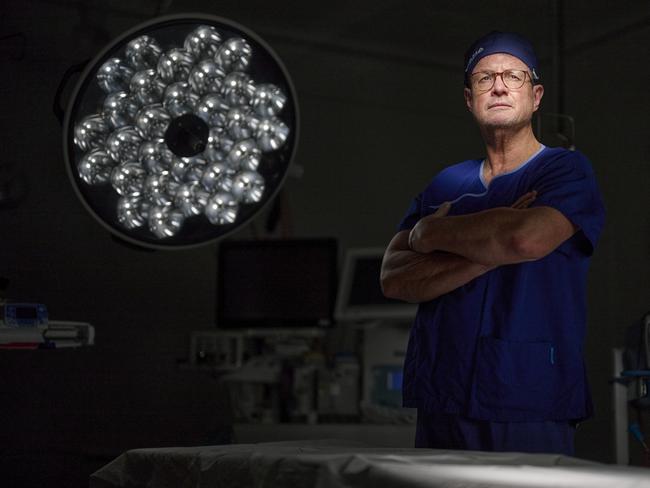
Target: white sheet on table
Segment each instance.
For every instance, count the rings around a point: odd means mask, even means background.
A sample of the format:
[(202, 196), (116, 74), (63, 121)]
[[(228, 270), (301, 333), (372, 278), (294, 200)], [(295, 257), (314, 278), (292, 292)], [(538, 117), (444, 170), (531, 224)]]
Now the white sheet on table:
[(177, 448), (152, 448), (127, 451), (92, 475), (90, 488), (236, 488), (421, 488), (428, 487), (455, 488), (465, 487), (576, 488), (650, 488), (650, 471), (646, 469), (603, 464), (561, 455), (415, 449), (373, 448), (359, 443), (336, 440), (320, 440)]

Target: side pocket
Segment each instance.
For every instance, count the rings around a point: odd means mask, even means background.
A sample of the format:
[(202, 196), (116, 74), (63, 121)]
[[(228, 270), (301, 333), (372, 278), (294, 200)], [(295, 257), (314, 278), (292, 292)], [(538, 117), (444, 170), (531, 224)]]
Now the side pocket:
[(475, 374), (477, 401), (484, 407), (502, 412), (511, 411), (537, 413), (547, 413), (552, 409), (554, 377), (557, 373), (555, 348), (551, 342), (523, 342), (509, 341), (491, 337), (482, 337), (479, 343)]

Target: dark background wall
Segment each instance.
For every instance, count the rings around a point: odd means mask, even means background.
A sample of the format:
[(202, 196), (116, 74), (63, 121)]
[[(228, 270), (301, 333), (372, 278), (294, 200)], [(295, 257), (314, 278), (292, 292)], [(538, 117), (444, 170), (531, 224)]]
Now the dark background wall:
[[(178, 368), (178, 361), (187, 355), (189, 331), (214, 324), (216, 263), (215, 246), (176, 252), (142, 252), (119, 245), (82, 207), (67, 178), (62, 153), (61, 129), (51, 109), (56, 86), (67, 67), (91, 57), (121, 32), (159, 14), (194, 10), (230, 18), (254, 30), (276, 50), (292, 75), (302, 110), (301, 138), (295, 162), (305, 168), (302, 178), (288, 180), (284, 192), (287, 203), (283, 221), (292, 236), (335, 236), (342, 247), (386, 245), (412, 196), (441, 168), (458, 160), (482, 155), (480, 136), (463, 105), (461, 68), (463, 51), (474, 38), (493, 29), (524, 32), (538, 47), (546, 89), (542, 112), (564, 111), (576, 119), (576, 146), (591, 158), (608, 210), (607, 225), (592, 263), (589, 292), (589, 328), (586, 355), (597, 415), (578, 429), (577, 455), (609, 463), (613, 460), (610, 398), (611, 348), (622, 343), (624, 329), (650, 308), (649, 209), (650, 158), (649, 119), (650, 8), (645, 0), (626, 2), (622, 12), (606, 1), (366, 1), (359, 2), (163, 1), (7, 1), (0, 6), (0, 102), (0, 176), (26, 188), (25, 198), (0, 210), (0, 275), (11, 279), (10, 297), (46, 303), (53, 319), (90, 321), (97, 329), (97, 345), (81, 350), (0, 352), (0, 466), (18, 486), (48, 481), (53, 485), (83, 486), (88, 474), (122, 450), (133, 447), (219, 443), (227, 439), (230, 416), (223, 392), (211, 377)], [(248, 237), (261, 228), (260, 219), (237, 235)], [(558, 38), (564, 65), (554, 62)], [(557, 85), (564, 68), (564, 85)]]

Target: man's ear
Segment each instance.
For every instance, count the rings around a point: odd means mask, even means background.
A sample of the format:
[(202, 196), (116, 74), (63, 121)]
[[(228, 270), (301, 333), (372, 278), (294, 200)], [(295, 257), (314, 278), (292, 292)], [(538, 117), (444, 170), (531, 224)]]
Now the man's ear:
[(543, 85), (539, 84), (533, 86), (534, 103), (534, 107), (533, 111), (537, 111), (541, 102), (544, 93), (544, 89)]
[(472, 109), (471, 107), (472, 95), (471, 90), (465, 86), (464, 91), (464, 96), (467, 108), (471, 113)]

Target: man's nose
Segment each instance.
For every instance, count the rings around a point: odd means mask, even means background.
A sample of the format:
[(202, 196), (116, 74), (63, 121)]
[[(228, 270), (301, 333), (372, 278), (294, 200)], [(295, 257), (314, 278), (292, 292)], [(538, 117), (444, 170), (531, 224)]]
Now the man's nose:
[(501, 74), (497, 75), (496, 75), (492, 89), (492, 92), (501, 94), (502, 93), (507, 92), (508, 89), (504, 82)]

